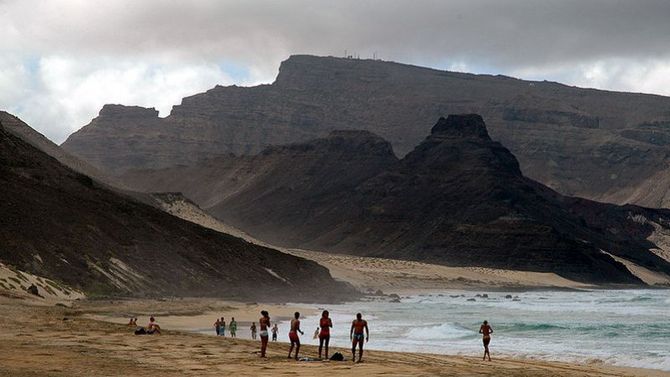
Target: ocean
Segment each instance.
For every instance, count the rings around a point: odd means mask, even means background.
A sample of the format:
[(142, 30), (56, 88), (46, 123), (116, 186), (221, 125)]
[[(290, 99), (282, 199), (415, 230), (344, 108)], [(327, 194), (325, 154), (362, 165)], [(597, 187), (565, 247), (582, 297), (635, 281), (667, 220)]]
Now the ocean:
[[(403, 297), (400, 303), (384, 301), (357, 302), (328, 306), (334, 326), (331, 335), (331, 346), (350, 347), (349, 328), (356, 312), (361, 312), (368, 321), (371, 334), (367, 349), (458, 355), (482, 356), (483, 350), (478, 330), (483, 320), (488, 320), (494, 331), (490, 347), (493, 360), (497, 356), (576, 362), (600, 362), (613, 365), (670, 370), (670, 290), (594, 290), (576, 292), (556, 291), (509, 292), (486, 292), (489, 298), (475, 297), (476, 293), (471, 291), (455, 291)], [(302, 319), (303, 343), (315, 344), (319, 341), (311, 338), (318, 323), (319, 315)], [(287, 341), (288, 322), (280, 322), (280, 341)], [(507, 295), (519, 298), (510, 300)]]

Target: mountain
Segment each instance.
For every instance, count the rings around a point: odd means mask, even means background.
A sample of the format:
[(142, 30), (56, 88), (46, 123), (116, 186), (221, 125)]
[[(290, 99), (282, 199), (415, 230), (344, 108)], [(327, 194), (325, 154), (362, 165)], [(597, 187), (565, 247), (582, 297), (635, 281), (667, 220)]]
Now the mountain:
[(253, 298), (275, 299), (279, 297), (307, 300), (344, 298), (352, 290), (333, 280), (326, 269), (313, 262), (249, 243), (233, 236), (213, 231), (170, 215), (158, 209), (114, 192), (87, 176), (74, 171), (4, 128), (0, 122), (0, 252), (0, 262), (26, 272), (51, 279), (89, 294), (145, 296), (181, 296), (185, 295), (226, 297), (242, 299)]
[(664, 241), (670, 231), (670, 211), (606, 204), (561, 195), (541, 184), (523, 176), (517, 160), (511, 152), (490, 137), (480, 115), (452, 115), (437, 121), (427, 138), (402, 159), (396, 158), (389, 143), (366, 131), (338, 131), (324, 138), (291, 145), (270, 147), (256, 156), (217, 158), (195, 166), (129, 173), (124, 177), (138, 188), (143, 186), (183, 192), (215, 216), (255, 237), (277, 245), (461, 266), (476, 266), (557, 273), (569, 279), (592, 283), (641, 283), (621, 262), (628, 262), (666, 277), (670, 277), (670, 265)]
[(185, 98), (166, 118), (159, 118), (157, 110), (108, 104), (92, 122), (70, 136), (62, 147), (106, 172), (122, 173), (129, 169), (154, 168), (195, 164), (200, 160), (230, 154), (255, 154), (270, 145), (293, 143), (325, 136), (335, 129), (358, 129), (370, 131), (390, 141), (395, 151), (401, 156), (412, 150), (430, 130), (429, 125), (444, 113), (478, 113), (486, 117), (492, 137), (506, 146), (517, 156), (524, 174), (564, 194), (620, 204), (634, 203), (651, 207), (670, 206), (668, 186), (656, 182), (669, 182), (670, 130), (670, 97), (583, 89), (550, 82), (525, 81), (502, 76), (480, 75), (442, 71), (389, 62), (299, 55), (282, 62), (275, 83), (252, 87), (218, 86), (206, 92)]

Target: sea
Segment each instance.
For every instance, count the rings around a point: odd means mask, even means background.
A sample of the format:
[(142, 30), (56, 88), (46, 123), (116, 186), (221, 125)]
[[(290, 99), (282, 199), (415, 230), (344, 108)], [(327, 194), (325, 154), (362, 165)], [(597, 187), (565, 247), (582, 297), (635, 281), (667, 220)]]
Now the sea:
[[(482, 321), (487, 320), (494, 330), (490, 347), (492, 357), (509, 357), (585, 363), (599, 363), (670, 371), (670, 290), (593, 290), (581, 291), (482, 292), (462, 291), (449, 291), (401, 297), (400, 303), (390, 303), (388, 299), (352, 302), (320, 308), (329, 310), (334, 326), (331, 333), (331, 346), (350, 347), (349, 336), (350, 325), (356, 313), (360, 312), (369, 323), (370, 335), (368, 349), (453, 355), (482, 356), (483, 349), (478, 331)], [(315, 344), (319, 341), (312, 338), (321, 314), (302, 318), (303, 343)], [(280, 340), (286, 341), (289, 323), (280, 321)]]

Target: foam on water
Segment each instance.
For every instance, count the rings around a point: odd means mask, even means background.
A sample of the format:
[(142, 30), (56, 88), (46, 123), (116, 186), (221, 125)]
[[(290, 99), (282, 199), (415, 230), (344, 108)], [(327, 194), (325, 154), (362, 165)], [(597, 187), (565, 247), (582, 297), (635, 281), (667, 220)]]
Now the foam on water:
[[(600, 361), (615, 365), (670, 370), (670, 330), (668, 302), (670, 302), (670, 292), (666, 290), (610, 290), (579, 292), (540, 292), (512, 293), (521, 297), (519, 302), (504, 298), (508, 293), (489, 293), (489, 298), (476, 298), (475, 302), (466, 300), (475, 296), (472, 292), (445, 292), (441, 295), (415, 296), (403, 299), (401, 303), (375, 302), (357, 302), (329, 307), (334, 326), (330, 344), (348, 348), (350, 324), (356, 312), (362, 312), (370, 324), (371, 336), (367, 348), (396, 351), (425, 352), (444, 354), (478, 355), (482, 352), (481, 339), (477, 331), (484, 318), (490, 322), (494, 330), (491, 348), (493, 355), (576, 362)], [(304, 333), (311, 335), (317, 325), (319, 315), (302, 319)], [(303, 342), (315, 343), (311, 336), (305, 336)], [(287, 330), (288, 324), (283, 322), (282, 328)]]

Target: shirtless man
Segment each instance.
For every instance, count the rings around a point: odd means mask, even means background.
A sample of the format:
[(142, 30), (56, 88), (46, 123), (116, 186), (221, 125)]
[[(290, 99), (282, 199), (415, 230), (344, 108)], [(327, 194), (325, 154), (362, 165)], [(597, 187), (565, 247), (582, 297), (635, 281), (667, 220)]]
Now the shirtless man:
[(491, 361), (489, 349), (489, 345), (491, 338), (490, 333), (491, 335), (493, 331), (491, 327), (487, 323), (486, 319), (480, 327), (479, 333), (484, 335), (483, 336), (484, 354), (483, 360), (486, 360), (487, 354), (488, 356), (488, 360)]
[(266, 352), (269, 336), (270, 320), (269, 313), (264, 310), (260, 312), (262, 316), (259, 320), (260, 333), (261, 345), (261, 353), (260, 357), (265, 358), (266, 356)]
[(291, 358), (291, 353), (295, 345), (295, 360), (298, 360), (298, 355), (300, 347), (300, 340), (298, 334), (298, 332), (304, 336), (304, 332), (300, 329), (300, 320), (299, 322), (300, 312), (294, 312), (294, 318), (291, 322), (290, 326), (290, 330), (288, 334), (291, 343), (288, 358)]
[(356, 346), (359, 345), (359, 357), (358, 362), (362, 361), (364, 338), (365, 334), (365, 342), (369, 342), (369, 331), (367, 321), (363, 320), (361, 313), (356, 313), (356, 319), (352, 323), (350, 331), (350, 338), (352, 341), (352, 361), (356, 362), (355, 358), (355, 354)]

